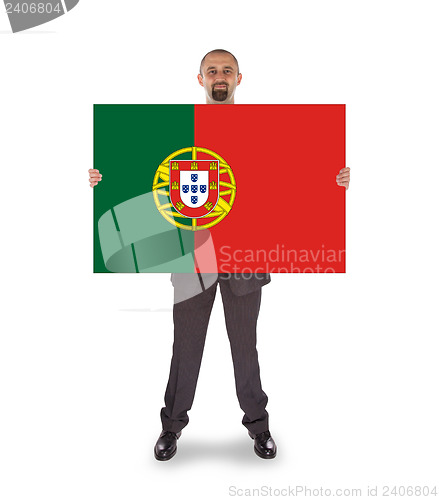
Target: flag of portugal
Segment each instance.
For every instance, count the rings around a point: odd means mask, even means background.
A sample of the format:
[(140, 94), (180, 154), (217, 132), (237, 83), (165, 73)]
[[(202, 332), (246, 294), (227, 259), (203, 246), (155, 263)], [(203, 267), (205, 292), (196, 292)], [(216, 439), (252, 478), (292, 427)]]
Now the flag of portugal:
[(345, 105), (94, 105), (94, 167), (102, 173), (102, 180), (94, 189), (94, 272), (245, 272), (345, 272), (345, 189), (336, 185), (335, 176), (345, 165)]

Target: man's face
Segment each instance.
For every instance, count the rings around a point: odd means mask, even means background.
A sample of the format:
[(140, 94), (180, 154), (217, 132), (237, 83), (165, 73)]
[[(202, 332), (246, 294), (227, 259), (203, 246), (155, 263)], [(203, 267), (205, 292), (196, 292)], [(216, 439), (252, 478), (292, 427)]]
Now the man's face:
[(230, 104), (234, 103), (234, 95), (236, 87), (241, 81), (242, 75), (238, 73), (238, 68), (234, 59), (231, 55), (224, 53), (214, 53), (208, 55), (204, 61), (202, 67), (202, 74), (198, 75), (199, 84), (205, 88), (207, 103), (214, 104)]

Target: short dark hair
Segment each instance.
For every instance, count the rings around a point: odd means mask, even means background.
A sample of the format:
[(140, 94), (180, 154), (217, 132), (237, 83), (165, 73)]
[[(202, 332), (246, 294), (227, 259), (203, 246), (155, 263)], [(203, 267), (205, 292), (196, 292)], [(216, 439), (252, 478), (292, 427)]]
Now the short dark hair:
[(224, 49), (214, 49), (206, 54), (201, 61), (200, 66), (200, 73), (202, 76), (202, 66), (207, 56), (214, 53), (219, 53), (228, 54), (231, 56), (232, 56), (236, 63), (238, 70), (238, 75), (239, 73), (239, 65), (237, 60), (235, 56), (230, 52)]

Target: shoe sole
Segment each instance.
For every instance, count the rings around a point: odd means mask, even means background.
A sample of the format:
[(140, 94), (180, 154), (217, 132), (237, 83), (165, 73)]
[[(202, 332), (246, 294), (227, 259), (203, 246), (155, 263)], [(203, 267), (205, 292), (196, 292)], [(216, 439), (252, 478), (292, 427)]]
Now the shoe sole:
[(255, 454), (259, 457), (263, 459), (271, 459), (276, 457), (277, 452), (276, 452), (272, 455), (265, 455), (259, 452), (255, 446), (254, 448)]
[(161, 461), (167, 461), (173, 458), (177, 452), (177, 449), (175, 449), (173, 453), (170, 455), (166, 457), (161, 457), (157, 455), (155, 451), (154, 450), (154, 455), (156, 459), (156, 460)]

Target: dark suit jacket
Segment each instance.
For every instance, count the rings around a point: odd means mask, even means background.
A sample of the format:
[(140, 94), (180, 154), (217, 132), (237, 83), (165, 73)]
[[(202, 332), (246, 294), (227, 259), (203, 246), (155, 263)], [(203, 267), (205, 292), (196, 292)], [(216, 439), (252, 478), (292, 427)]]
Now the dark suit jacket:
[(271, 281), (271, 278), (269, 274), (261, 273), (255, 273), (250, 276), (249, 273), (243, 274), (237, 273), (235, 274), (229, 274), (227, 279), (231, 280), (230, 281), (230, 287), (233, 293), (238, 296), (247, 294), (255, 291), (259, 289), (263, 286)]
[(271, 281), (270, 275), (263, 273), (256, 273), (250, 276), (249, 273), (245, 274), (229, 274), (203, 273), (198, 274), (194, 273), (172, 273), (171, 280), (175, 290), (175, 302), (179, 302), (185, 300), (194, 296), (213, 285), (219, 279), (228, 279), (230, 282), (230, 287), (233, 293), (239, 296), (254, 292)]

